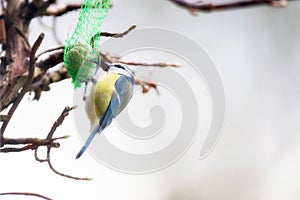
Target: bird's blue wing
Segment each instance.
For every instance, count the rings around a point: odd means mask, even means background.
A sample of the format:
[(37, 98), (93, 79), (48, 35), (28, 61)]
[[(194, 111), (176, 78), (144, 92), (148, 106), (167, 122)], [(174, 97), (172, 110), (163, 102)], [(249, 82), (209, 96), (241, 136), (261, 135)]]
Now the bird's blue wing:
[(115, 89), (112, 95), (111, 100), (106, 112), (103, 117), (101, 117), (99, 122), (101, 130), (103, 130), (111, 123), (113, 118), (117, 116), (119, 112), (121, 112), (128, 103), (132, 95), (133, 86), (130, 82), (127, 76), (120, 76), (120, 78), (116, 81), (115, 85)]
[(126, 106), (130, 100), (132, 96), (133, 92), (133, 85), (129, 77), (122, 75), (116, 82), (115, 86), (115, 90), (112, 97), (111, 102), (109, 107), (111, 107), (112, 111), (113, 117), (116, 117)]

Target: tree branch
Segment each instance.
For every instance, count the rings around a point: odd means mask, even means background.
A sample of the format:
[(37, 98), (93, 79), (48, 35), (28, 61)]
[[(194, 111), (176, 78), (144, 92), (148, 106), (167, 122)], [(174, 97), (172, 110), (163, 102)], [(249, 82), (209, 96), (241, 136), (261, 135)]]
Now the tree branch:
[[(59, 47), (47, 50), (39, 54), (37, 57), (38, 60), (36, 64), (37, 68), (38, 68), (45, 72), (49, 69), (59, 64), (59, 63), (63, 63), (63, 57), (64, 53), (62, 45), (61, 47)], [(39, 59), (43, 54), (47, 54), (46, 56), (40, 59)]]
[[(66, 107), (62, 112), (51, 128), (45, 139), (33, 138), (19, 138), (15, 139), (11, 138), (4, 138), (2, 139), (3, 145), (25, 145), (22, 147), (8, 147), (0, 148), (0, 153), (19, 152), (25, 151), (28, 150), (35, 150), (34, 152), (34, 156), (37, 161), (42, 162), (47, 162), (51, 170), (58, 175), (77, 180), (93, 180), (90, 178), (83, 178), (71, 176), (60, 172), (54, 168), (50, 158), (50, 153), (52, 148), (59, 148), (60, 144), (57, 142), (55, 142), (56, 140), (65, 139), (69, 137), (70, 136), (65, 136), (54, 138), (53, 137), (54, 134), (57, 128), (63, 123), (64, 119), (68, 116), (70, 111), (76, 108), (78, 106), (74, 106), (72, 107)], [(37, 155), (37, 151), (39, 147), (43, 147), (41, 146), (46, 146), (47, 148), (47, 154), (46, 159), (39, 159)]]
[(3, 141), (5, 145), (18, 145), (27, 144), (31, 144), (39, 146), (47, 146), (52, 144), (54, 140), (65, 139), (69, 137), (67, 134), (66, 136), (55, 138), (48, 139), (30, 138), (16, 138), (18, 139), (12, 138), (3, 138)]
[(9, 109), (8, 116), (9, 118), (5, 121), (3, 123), (0, 130), (0, 147), (4, 146), (2, 141), (5, 130), (10, 120), (18, 106), (24, 96), (29, 89), (31, 85), (33, 79), (34, 71), (34, 65), (36, 60), (35, 57), (36, 52), (42, 42), (44, 38), (44, 34), (42, 33), (41, 33), (35, 42), (32, 48), (30, 53), (29, 64), (28, 76), (27, 80), (24, 85), (23, 88), (16, 98), (16, 99), (13, 105), (10, 110)]
[(191, 1), (183, 0), (168, 0), (170, 1), (178, 6), (188, 9), (192, 14), (195, 14), (195, 11), (208, 12), (221, 10), (230, 9), (249, 7), (261, 5), (269, 5), (273, 7), (283, 7), (287, 6), (288, 1), (286, 0), (256, 0), (238, 1), (226, 3), (216, 4), (210, 3), (206, 3), (202, 1), (197, 0), (192, 2)]
[[(52, 6), (48, 7), (46, 11), (40, 14), (40, 16), (54, 16), (56, 17), (61, 16), (68, 13), (68, 12), (80, 9), (82, 5), (83, 4), (77, 3), (73, 3), (68, 4), (64, 4)], [(112, 3), (111, 6), (109, 7), (112, 7)]]
[[(47, 146), (47, 155), (46, 159), (40, 159), (37, 157), (37, 153), (35, 150), (35, 157), (37, 161), (42, 162), (47, 162), (51, 170), (55, 173), (61, 176), (77, 180), (93, 180), (90, 178), (82, 178), (69, 175), (62, 173), (55, 169), (51, 161), (50, 154), (52, 148), (51, 146)], [(71, 107), (66, 107), (58, 118), (54, 123), (46, 138), (47, 140), (51, 140), (56, 130), (63, 122), (66, 116), (68, 116), (69, 112), (77, 107), (78, 106), (75, 106)]]
[(143, 66), (160, 67), (180, 67), (181, 65), (177, 63), (169, 63), (165, 62), (151, 63), (140, 62), (126, 61), (120, 59), (120, 57), (111, 55), (111, 54), (106, 53), (102, 51), (101, 50), (100, 54), (102, 58), (105, 62), (114, 63), (121, 63), (134, 66)]
[(51, 4), (55, 3), (55, 0), (49, 0), (45, 1), (37, 0), (33, 0), (29, 3), (28, 1), (23, 1), (22, 4), (21, 8), (20, 8), (22, 13), (21, 13), (22, 15), (25, 19), (26, 24), (29, 24), (32, 19), (37, 16), (39, 16), (46, 11)]
[(47, 200), (52, 200), (52, 199), (43, 195), (37, 194), (38, 193), (23, 192), (7, 192), (5, 193), (0, 193), (0, 196), (7, 195), (18, 195), (29, 196), (33, 196), (41, 198)]
[(79, 3), (75, 3), (73, 4), (63, 4), (59, 5), (51, 6), (49, 8), (48, 7), (44, 13), (41, 13), (41, 16), (57, 16), (55, 17), (61, 16), (71, 11), (77, 10), (81, 8), (81, 4)]
[(100, 38), (102, 35), (102, 37), (106, 37), (121, 38), (128, 34), (131, 31), (136, 28), (136, 25), (134, 24), (130, 26), (126, 31), (118, 33), (116, 33), (102, 32), (95, 34), (91, 39), (92, 44), (94, 40), (95, 42), (95, 38), (98, 38), (100, 34)]
[(136, 85), (140, 85), (142, 88), (142, 92), (145, 93), (150, 92), (148, 91), (152, 88), (155, 89), (155, 90), (158, 96), (159, 94), (160, 96), (160, 93), (157, 87), (157, 84), (153, 82), (148, 82), (150, 81), (143, 80), (136, 78), (135, 77), (135, 81), (134, 79)]
[(8, 147), (2, 148), (0, 149), (0, 153), (7, 153), (18, 152), (22, 152), (28, 150), (35, 150), (39, 148), (41, 146), (45, 146), (58, 148), (60, 145), (59, 143), (53, 142), (49, 142), (48, 144), (44, 143), (43, 145), (43, 143), (39, 144), (29, 144), (19, 148), (17, 147)]
[(35, 100), (39, 100), (42, 92), (45, 91), (49, 91), (50, 89), (50, 84), (65, 80), (66, 79), (70, 78), (70, 77), (67, 72), (65, 67), (60, 67), (58, 70), (52, 71), (45, 74), (43, 74), (35, 79), (36, 80), (32, 83), (31, 88), (30, 90), (34, 92), (34, 96), (35, 95), (33, 99)]
[(116, 33), (102, 32), (101, 31), (100, 36), (106, 37), (121, 38), (128, 34), (130, 31), (134, 30), (137, 26), (134, 24), (130, 26), (126, 31), (118, 33)]
[(25, 151), (28, 150), (35, 150), (39, 148), (40, 146), (44, 146), (58, 148), (60, 147), (60, 143), (54, 141), (62, 139), (66, 139), (70, 136), (67, 135), (65, 136), (64, 136), (56, 138), (45, 139), (35, 138), (3, 138), (3, 141), (4, 145), (25, 145), (22, 147), (14, 147), (0, 148), (0, 153), (19, 152)]

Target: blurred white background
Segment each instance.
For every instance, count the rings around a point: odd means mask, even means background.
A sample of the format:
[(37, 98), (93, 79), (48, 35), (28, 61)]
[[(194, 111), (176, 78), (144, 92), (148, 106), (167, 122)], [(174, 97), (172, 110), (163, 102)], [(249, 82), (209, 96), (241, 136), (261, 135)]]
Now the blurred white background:
[[(113, 200), (117, 199), (128, 200), (152, 199), (165, 200), (255, 200), (299, 199), (300, 167), (300, 103), (300, 65), (300, 24), (300, 2), (291, 2), (287, 8), (276, 9), (265, 6), (208, 13), (199, 13), (197, 17), (191, 16), (187, 11), (176, 6), (168, 1), (158, 0), (147, 1), (135, 0), (113, 0), (114, 5), (104, 22), (102, 30), (113, 32), (124, 30), (131, 24), (137, 24), (139, 28), (154, 27), (172, 29), (191, 38), (205, 49), (214, 62), (223, 81), (226, 97), (226, 119), (222, 137), (212, 153), (205, 160), (198, 160), (200, 142), (196, 141), (184, 156), (172, 166), (156, 173), (141, 175), (131, 175), (114, 171), (100, 164), (87, 154), (75, 162), (74, 158), (81, 145), (72, 116), (68, 117), (56, 133), (56, 136), (70, 134), (71, 138), (61, 142), (60, 150), (53, 149), (52, 155), (53, 163), (58, 170), (68, 174), (84, 177), (94, 177), (93, 181), (76, 181), (55, 175), (46, 164), (41, 164), (35, 161), (32, 152), (1, 154), (1, 179), (0, 192), (23, 191), (40, 193), (55, 199), (100, 199)], [(69, 79), (61, 83), (52, 85), (51, 92), (43, 93), (40, 102), (31, 102), (27, 96), (20, 105), (7, 130), (6, 136), (15, 137), (44, 137), (64, 107), (73, 104), (73, 88)], [(50, 29), (46, 30), (35, 20), (30, 31), (30, 37), (32, 42), (42, 30), (47, 35), (41, 49), (57, 46), (54, 40)], [(71, 25), (75, 23), (79, 12), (73, 12), (57, 19), (59, 35), (63, 41)], [(42, 18), (43, 22), (51, 24), (51, 18)], [(18, 199), (14, 196), (1, 199)]]

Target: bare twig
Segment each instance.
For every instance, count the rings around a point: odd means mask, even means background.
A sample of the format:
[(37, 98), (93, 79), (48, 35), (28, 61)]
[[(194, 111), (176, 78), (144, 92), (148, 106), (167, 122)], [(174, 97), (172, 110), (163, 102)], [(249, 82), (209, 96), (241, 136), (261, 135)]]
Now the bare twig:
[(128, 34), (130, 31), (134, 30), (137, 26), (134, 24), (130, 26), (126, 31), (118, 33), (116, 33), (102, 32), (101, 31), (100, 36), (106, 37), (121, 38)]
[(33, 82), (31, 87), (31, 91), (33, 91), (35, 96), (34, 97), (33, 99), (38, 100), (39, 100), (40, 97), (42, 92), (45, 91), (49, 91), (50, 89), (50, 84), (54, 83), (70, 78), (70, 77), (67, 72), (65, 67), (62, 67), (57, 70), (50, 72), (47, 73), (39, 77)]
[[(77, 10), (81, 8), (82, 4), (76, 3), (72, 4), (63, 4), (59, 5), (51, 6), (44, 12), (39, 15), (42, 16), (54, 16), (56, 17), (61, 16), (70, 12), (71, 11)], [(111, 3), (110, 7), (114, 6)]]
[(169, 63), (165, 62), (151, 63), (140, 62), (124, 61), (119, 58), (120, 57), (109, 55), (111, 54), (106, 53), (101, 51), (100, 54), (101, 55), (103, 60), (110, 63), (115, 63), (113, 62), (121, 63), (134, 66), (143, 66), (160, 67), (180, 67), (181, 65), (177, 63)]
[(47, 139), (52, 139), (53, 135), (56, 130), (63, 122), (66, 116), (68, 116), (70, 111), (76, 109), (77, 107), (78, 106), (74, 106), (70, 107), (65, 107), (61, 114), (58, 118), (54, 123), (51, 129), (46, 138)]
[(37, 150), (39, 147), (44, 146), (58, 148), (60, 147), (60, 144), (58, 142), (54, 142), (54, 141), (67, 138), (70, 136), (62, 136), (62, 137), (46, 139), (32, 138), (19, 138), (15, 139), (11, 138), (3, 138), (3, 141), (4, 145), (25, 145), (22, 147), (12, 147), (2, 148), (0, 149), (0, 153), (20, 152), (28, 150)]
[(61, 176), (72, 179), (77, 180), (83, 180), (90, 181), (94, 179), (90, 178), (82, 178), (69, 175), (62, 173), (58, 171), (54, 168), (50, 159), (50, 154), (48, 155), (48, 159), (45, 161), (49, 163), (48, 164), (51, 170), (55, 173)]
[(155, 89), (155, 90), (158, 95), (160, 94), (156, 83), (143, 80), (136, 78), (135, 79), (135, 83), (136, 85), (140, 85), (142, 88), (142, 92), (145, 93), (150, 92), (148, 91), (152, 88)]
[(54, 48), (48, 49), (39, 53), (36, 57), (37, 58), (38, 58), (44, 54), (59, 50), (63, 50), (65, 48), (63, 46), (59, 46)]
[(288, 1), (286, 0), (255, 0), (239, 1), (223, 3), (220, 4), (206, 3), (202, 1), (196, 1), (178, 0), (168, 0), (179, 6), (187, 9), (193, 14), (195, 14), (195, 11), (199, 11), (206, 12), (221, 10), (230, 9), (240, 8), (249, 7), (260, 5), (270, 5), (274, 7), (283, 7), (287, 6)]
[(81, 4), (77, 3), (73, 3), (75, 4), (63, 4), (54, 6), (50, 6), (44, 13), (41, 13), (42, 16), (61, 16), (71, 11), (77, 10), (81, 8)]
[(36, 161), (41, 162), (41, 163), (44, 162), (48, 161), (50, 159), (45, 158), (47, 159), (40, 159), (38, 156), (37, 150), (39, 149), (35, 149), (34, 152), (34, 156)]
[(39, 146), (44, 146), (51, 145), (52, 142), (56, 140), (63, 139), (65, 139), (69, 137), (70, 136), (63, 136), (61, 137), (48, 139), (30, 138), (3, 138), (3, 140), (4, 144), (9, 145), (18, 145), (27, 144), (31, 144)]
[[(57, 49), (58, 50), (54, 50), (50, 53), (47, 53), (47, 56), (43, 58), (38, 60), (36, 64), (36, 67), (40, 69), (45, 72), (49, 69), (52, 68), (61, 63), (63, 63), (63, 57), (64, 53), (63, 48), (61, 50)], [(43, 54), (41, 54), (36, 58), (38, 58)]]
[(50, 142), (50, 143), (46, 145), (47, 144), (29, 144), (19, 148), (17, 147), (8, 147), (2, 148), (0, 149), (0, 153), (7, 153), (18, 152), (22, 152), (28, 150), (35, 150), (39, 148), (41, 146), (53, 147), (57, 148), (61, 145), (59, 143), (55, 142)]
[(99, 36), (106, 37), (121, 38), (128, 34), (131, 31), (136, 28), (136, 27), (135, 23), (134, 25), (131, 25), (126, 31), (118, 33), (117, 33), (101, 32), (96, 34), (92, 37), (90, 42), (92, 43), (90, 44), (93, 44), (97, 37), (98, 38)]
[[(58, 171), (54, 167), (51, 161), (50, 157), (50, 153), (52, 148), (57, 148), (61, 145), (55, 140), (65, 139), (69, 137), (68, 135), (54, 138), (53, 136), (56, 130), (63, 122), (66, 116), (68, 116), (70, 111), (76, 108), (78, 106), (75, 106), (71, 107), (66, 107), (62, 112), (51, 128), (51, 129), (47, 135), (46, 139), (32, 138), (19, 138), (15, 139), (9, 138), (3, 138), (2, 140), (3, 144), (8, 145), (26, 145), (20, 148), (16, 147), (8, 147), (2, 148), (0, 149), (0, 153), (17, 152), (19, 152), (29, 150), (34, 150), (34, 156), (37, 161), (42, 162), (47, 162), (51, 170), (58, 175), (77, 180), (93, 180), (90, 178), (82, 178), (68, 175)], [(47, 154), (46, 159), (42, 159), (38, 158), (37, 151), (37, 149), (42, 146), (46, 146), (47, 148)]]
[[(58, 118), (54, 123), (51, 129), (46, 138), (47, 140), (52, 139), (53, 135), (57, 128), (57, 127), (61, 125), (64, 120), (67, 115), (68, 117), (69, 112), (77, 107), (78, 106), (75, 106), (71, 107), (66, 107)], [(50, 155), (51, 149), (53, 147), (49, 147), (48, 145), (47, 150), (47, 156), (45, 160), (43, 160), (41, 161), (43, 161), (47, 162), (51, 170), (55, 173), (61, 176), (77, 180), (93, 180), (90, 178), (82, 178), (69, 175), (62, 173), (55, 169), (51, 161)], [(37, 159), (37, 153), (35, 153), (35, 158), (40, 161), (42, 159)]]
[(40, 45), (44, 38), (44, 34), (42, 33), (41, 33), (35, 42), (31, 50), (30, 55), (29, 62), (28, 77), (26, 82), (24, 85), (22, 90), (21, 91), (18, 95), (13, 105), (9, 111), (8, 114), (9, 118), (5, 121), (3, 123), (0, 130), (0, 147), (4, 146), (3, 145), (2, 140), (4, 132), (11, 118), (18, 106), (24, 96), (29, 89), (33, 79), (34, 71), (34, 65), (36, 60), (35, 58), (35, 54)]
[(117, 62), (129, 65), (136, 66), (142, 66), (147, 67), (145, 66), (154, 67), (180, 67), (181, 65), (182, 64), (174, 63), (160, 62), (156, 63), (152, 63), (138, 62), (128, 61), (118, 60), (115, 62)]
[(52, 199), (43, 195), (37, 194), (38, 193), (23, 192), (7, 192), (5, 193), (0, 193), (1, 196), (6, 195), (18, 195), (29, 196), (33, 196), (41, 198), (47, 200), (52, 200)]
[(26, 20), (28, 24), (34, 17), (39, 16), (46, 11), (51, 4), (55, 3), (55, 0), (42, 1), (38, 0), (33, 0), (30, 2), (22, 2), (22, 8), (23, 10), (22, 15)]

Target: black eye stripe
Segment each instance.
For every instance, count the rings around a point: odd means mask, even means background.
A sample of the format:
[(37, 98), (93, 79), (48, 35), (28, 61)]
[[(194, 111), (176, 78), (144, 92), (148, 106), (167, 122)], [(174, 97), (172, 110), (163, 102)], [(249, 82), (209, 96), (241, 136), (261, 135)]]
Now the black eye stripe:
[(112, 63), (114, 64), (110, 64), (109, 66), (113, 72), (114, 70), (115, 72), (124, 74), (124, 73), (130, 76), (134, 76), (135, 73), (130, 68), (125, 65), (124, 65), (117, 63)]
[(121, 65), (115, 65), (115, 67), (120, 68), (126, 70), (125, 67), (124, 67)]

